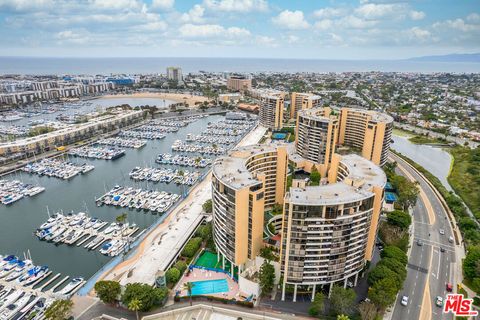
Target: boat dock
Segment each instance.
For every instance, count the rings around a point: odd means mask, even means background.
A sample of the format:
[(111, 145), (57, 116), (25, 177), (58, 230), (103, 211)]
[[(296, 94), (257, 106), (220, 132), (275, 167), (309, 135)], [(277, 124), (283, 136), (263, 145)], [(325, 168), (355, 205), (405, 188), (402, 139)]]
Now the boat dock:
[(43, 224), (39, 228), (36, 232), (37, 237), (42, 240), (58, 244), (62, 243), (79, 247), (83, 245), (87, 249), (94, 250), (107, 241), (110, 246), (102, 253), (109, 256), (115, 256), (122, 252), (123, 248), (133, 241), (132, 237), (140, 229), (134, 224), (113, 222), (111, 223), (94, 218), (90, 218), (86, 214), (82, 213), (66, 215), (57, 214), (53, 216)]
[(131, 187), (123, 187), (117, 185), (108, 192), (96, 200), (97, 205), (100, 206), (104, 204), (114, 206), (140, 210), (145, 210), (154, 213), (164, 213), (176, 202), (180, 199), (180, 195), (163, 191), (146, 190), (138, 189)]

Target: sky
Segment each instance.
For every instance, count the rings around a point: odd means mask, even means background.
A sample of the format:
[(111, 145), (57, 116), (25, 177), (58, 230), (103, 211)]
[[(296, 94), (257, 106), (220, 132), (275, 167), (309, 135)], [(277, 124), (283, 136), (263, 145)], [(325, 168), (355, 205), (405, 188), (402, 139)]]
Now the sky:
[(400, 59), (419, 56), (458, 53), (480, 53), (480, 0), (419, 0), (415, 1), (367, 0), (336, 1), (332, 0), (164, 0), (0, 0), (0, 56), (83, 57), (219, 57), (321, 59)]

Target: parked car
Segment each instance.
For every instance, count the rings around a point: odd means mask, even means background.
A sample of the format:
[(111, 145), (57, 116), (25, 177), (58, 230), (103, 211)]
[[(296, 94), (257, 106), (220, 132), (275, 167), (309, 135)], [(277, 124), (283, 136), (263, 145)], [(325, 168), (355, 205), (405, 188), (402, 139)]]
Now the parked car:
[(407, 306), (408, 304), (409, 297), (405, 295), (403, 295), (401, 300), (401, 304), (404, 306)]

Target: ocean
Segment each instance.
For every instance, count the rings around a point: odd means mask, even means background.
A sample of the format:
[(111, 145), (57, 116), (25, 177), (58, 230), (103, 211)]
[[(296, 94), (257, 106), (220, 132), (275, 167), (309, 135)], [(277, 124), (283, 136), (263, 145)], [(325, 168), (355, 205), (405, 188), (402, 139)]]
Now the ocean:
[(480, 73), (480, 63), (444, 62), (434, 62), (403, 60), (317, 60), (283, 59), (237, 58), (56, 58), (10, 57), (0, 57), (0, 74), (54, 75), (75, 74), (93, 75), (98, 74), (146, 74), (165, 73), (166, 67), (171, 66), (177, 66), (182, 68), (184, 74), (198, 71), (223, 72), (315, 72), (323, 73), (328, 72), (366, 72), (370, 71), (389, 72), (408, 72), (431, 73), (440, 72), (463, 73)]

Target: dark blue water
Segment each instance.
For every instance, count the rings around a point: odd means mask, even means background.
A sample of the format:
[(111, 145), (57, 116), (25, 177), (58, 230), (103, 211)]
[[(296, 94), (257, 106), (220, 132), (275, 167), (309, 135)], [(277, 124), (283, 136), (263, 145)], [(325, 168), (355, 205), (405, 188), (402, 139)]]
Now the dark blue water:
[(203, 71), (220, 72), (228, 71), (235, 72), (328, 72), (349, 72), (353, 71), (360, 72), (374, 71), (393, 72), (420, 72), (424, 73), (441, 72), (473, 73), (480, 72), (480, 63), (438, 62), (409, 61), (405, 60), (324, 60), (239, 58), (43, 58), (21, 57), (0, 57), (0, 74), (30, 74), (34, 75), (45, 74), (86, 74), (137, 73), (150, 74), (166, 72), (166, 67), (174, 65), (182, 68), (184, 73)]

